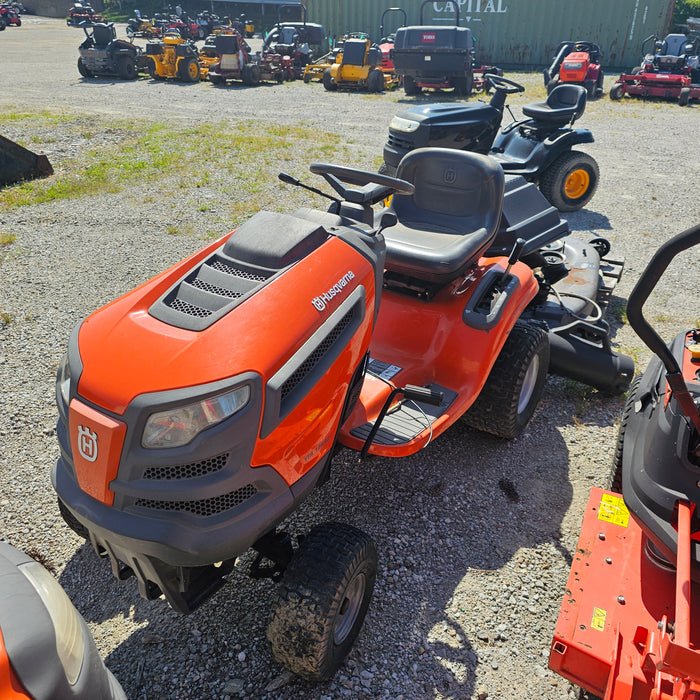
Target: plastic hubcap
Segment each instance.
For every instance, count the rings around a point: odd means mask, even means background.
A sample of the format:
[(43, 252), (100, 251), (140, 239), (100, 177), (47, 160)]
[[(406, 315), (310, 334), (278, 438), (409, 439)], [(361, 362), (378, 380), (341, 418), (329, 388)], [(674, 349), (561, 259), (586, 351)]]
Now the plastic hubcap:
[(583, 196), (590, 186), (590, 174), (584, 169), (576, 169), (570, 173), (566, 179), (564, 187), (566, 196), (571, 199), (577, 199)]
[(539, 371), (539, 357), (535, 355), (526, 372), (518, 401), (518, 414), (521, 414), (526, 408), (532, 396), (536, 383), (537, 378)]
[(342, 644), (352, 629), (357, 619), (364, 596), (366, 585), (365, 574), (359, 574), (349, 584), (344, 593), (342, 602), (334, 622), (334, 643), (337, 645)]

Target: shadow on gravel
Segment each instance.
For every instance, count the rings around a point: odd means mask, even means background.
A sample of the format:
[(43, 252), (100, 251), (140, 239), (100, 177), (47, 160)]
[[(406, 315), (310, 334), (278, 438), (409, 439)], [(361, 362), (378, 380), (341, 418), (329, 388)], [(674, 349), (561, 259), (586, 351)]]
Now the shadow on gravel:
[[(456, 425), (419, 454), (401, 459), (370, 458), (360, 462), (358, 454), (344, 449), (337, 456), (330, 482), (315, 492), (287, 522), (285, 529), (298, 536), (318, 522), (336, 520), (352, 523), (374, 536), (381, 558), (373, 601), (362, 632), (346, 663), (330, 682), (316, 686), (288, 677), (271, 656), (264, 634), (275, 584), (249, 580), (242, 570), (231, 575), (228, 585), (188, 618), (171, 611), (163, 600), (143, 601), (133, 579), (122, 583), (112, 577), (108, 562), (99, 559), (87, 544), (79, 549), (66, 568), (60, 580), (84, 617), (93, 624), (112, 619), (109, 629), (124, 632), (106, 661), (131, 698), (187, 697), (316, 698), (320, 696), (387, 697), (387, 680), (393, 697), (473, 697), (477, 667), (484, 664), (496, 667), (524, 626), (541, 624), (545, 605), (529, 582), (545, 580), (550, 566), (569, 567), (570, 554), (561, 543), (561, 522), (572, 500), (567, 448), (557, 426), (571, 421), (567, 413), (553, 414), (546, 398), (526, 432), (514, 441), (506, 441)], [(267, 689), (280, 678), (282, 688)], [(529, 599), (522, 586), (533, 588)]]

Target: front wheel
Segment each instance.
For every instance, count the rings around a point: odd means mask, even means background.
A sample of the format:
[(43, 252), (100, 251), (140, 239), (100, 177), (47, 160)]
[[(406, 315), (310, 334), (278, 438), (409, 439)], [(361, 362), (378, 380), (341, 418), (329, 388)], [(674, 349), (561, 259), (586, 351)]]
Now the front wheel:
[(150, 77), (155, 80), (163, 80), (164, 76), (159, 75), (158, 72), (156, 62), (153, 58), (149, 57), (147, 61), (147, 70)]
[(680, 90), (678, 101), (679, 106), (688, 106), (690, 99), (690, 88), (685, 87)]
[(592, 197), (596, 190), (599, 178), (599, 169), (595, 160), (590, 155), (576, 151), (568, 151), (557, 157), (554, 161), (542, 174), (540, 178), (539, 188), (546, 199), (560, 211), (575, 211), (581, 209)]
[(368, 535), (350, 525), (339, 523), (328, 523), (314, 527), (305, 539), (282, 577), (266, 634), (274, 657), (295, 674), (312, 681), (323, 681), (329, 679), (343, 662), (360, 630), (371, 599), (377, 571), (377, 551), (375, 543)]
[(630, 416), (634, 413), (634, 409), (637, 398), (638, 389), (642, 379), (642, 375), (638, 375), (633, 381), (629, 389), (621, 419), (609, 478), (606, 488), (617, 493), (622, 493), (622, 465), (625, 436), (627, 426)]
[(547, 333), (540, 328), (518, 320), (514, 326), (492, 368), (488, 378), (476, 400), (461, 419), (470, 427), (508, 439), (516, 438), (524, 429), (534, 413), (542, 394), (549, 364), (549, 344)]
[(79, 58), (77, 64), (78, 70), (81, 76), (85, 78), (89, 78), (94, 77), (92, 73), (86, 66), (82, 58)]
[(610, 99), (614, 101), (621, 100), (623, 96), (623, 83), (616, 83), (610, 90), (609, 97), (610, 95)]

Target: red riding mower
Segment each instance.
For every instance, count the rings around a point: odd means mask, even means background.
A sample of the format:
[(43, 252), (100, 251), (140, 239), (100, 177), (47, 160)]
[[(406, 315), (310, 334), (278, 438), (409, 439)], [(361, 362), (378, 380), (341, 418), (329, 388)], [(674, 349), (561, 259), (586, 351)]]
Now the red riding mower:
[(627, 310), (630, 325), (655, 355), (643, 374), (634, 379), (623, 413), (613, 466), (612, 491), (592, 490), (550, 651), (549, 667), (604, 700), (697, 700), (700, 696), (700, 414), (700, 329), (682, 331), (668, 347), (642, 315), (642, 308), (672, 260), (683, 251), (700, 244), (700, 226), (695, 226), (665, 243), (654, 256), (630, 295)]
[(20, 27), (22, 24), (19, 11), (14, 7), (8, 3), (2, 3), (0, 6), (0, 31), (4, 30), (6, 26), (15, 26)]
[(90, 25), (94, 23), (104, 23), (104, 17), (96, 12), (89, 3), (75, 2), (68, 12), (68, 16), (66, 20), (68, 26), (73, 26)]
[[(334, 165), (311, 165), (336, 192), (330, 195), (282, 173), (280, 179), (331, 199), (329, 211), (301, 209), (289, 214), (261, 211), (236, 230), (85, 319), (74, 331), (57, 377), (59, 459), (51, 475), (65, 521), (109, 561), (117, 578), (136, 577), (143, 598), (165, 597), (174, 609), (188, 614), (224, 585), (237, 557), (251, 548), (258, 553), (250, 575), (281, 581), (267, 633), (275, 657), (294, 672), (311, 680), (329, 679), (348, 653), (369, 606), (376, 574), (377, 548), (369, 536), (346, 524), (317, 525), (298, 547), (278, 525), (327, 479), (337, 442), (366, 453), (399, 456), (419, 451), (457, 421), (511, 439), (524, 429), (539, 402), (548, 369), (612, 391), (625, 391), (633, 373), (633, 361), (612, 351), (603, 312), (622, 268), (604, 257), (610, 245), (599, 237), (589, 244), (569, 236), (568, 226), (534, 187), (519, 176), (506, 176), (493, 158), (457, 150), (421, 149), (406, 155), (395, 178)], [(374, 209), (393, 193), (391, 207)]]
[(385, 33), (385, 24), (386, 16), (391, 13), (400, 13), (402, 17), (402, 23), (399, 27), (405, 27), (407, 24), (407, 15), (404, 9), (397, 7), (386, 8), (381, 15), (379, 33), (380, 39), (378, 43), (382, 58), (381, 63), (381, 67), (383, 71), (389, 74), (394, 74), (394, 65), (391, 53), (394, 46), (396, 33)]
[(654, 43), (654, 52), (645, 55), (641, 65), (633, 69), (630, 74), (622, 74), (610, 91), (610, 99), (619, 100), (626, 94), (631, 96), (650, 97), (678, 100), (679, 105), (685, 106), (693, 99), (700, 99), (700, 60), (699, 51), (700, 37), (690, 41), (685, 34), (669, 34), (662, 42), (654, 36), (647, 37), (642, 44), (642, 49), (652, 39)]
[(589, 99), (602, 95), (604, 88), (604, 75), (600, 62), (602, 52), (597, 44), (587, 41), (564, 41), (557, 48), (555, 57), (550, 67), (543, 72), (545, 85), (549, 94), (558, 84), (569, 83), (582, 85), (586, 90)]

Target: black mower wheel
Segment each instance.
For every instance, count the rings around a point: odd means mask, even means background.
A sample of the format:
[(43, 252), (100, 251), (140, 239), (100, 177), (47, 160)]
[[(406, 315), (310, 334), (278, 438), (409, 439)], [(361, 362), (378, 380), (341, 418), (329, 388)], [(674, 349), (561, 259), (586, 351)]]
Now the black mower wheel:
[(57, 500), (60, 514), (65, 522), (73, 532), (83, 539), (89, 539), (89, 533), (86, 527), (79, 522), (63, 502), (60, 498)]
[(583, 85), (586, 91), (587, 95), (587, 99), (594, 99), (596, 92), (596, 82), (592, 80), (586, 80)]
[(609, 97), (610, 95), (610, 99), (614, 101), (621, 100), (623, 96), (623, 83), (616, 83), (610, 90)]
[(385, 175), (391, 177), (396, 177), (396, 168), (388, 164), (384, 161), (378, 170), (378, 174)]
[(312, 74), (309, 72), (305, 72), (303, 75), (303, 81), (306, 85), (307, 84), (312, 81)]
[(184, 82), (194, 83), (199, 81), (201, 76), (200, 67), (196, 58), (190, 55), (189, 57), (183, 58), (178, 67), (178, 77)]
[(78, 70), (81, 76), (85, 78), (92, 78), (93, 74), (86, 66), (82, 58), (79, 58), (77, 64)]
[(687, 106), (690, 101), (690, 88), (685, 87), (680, 90), (678, 101), (679, 106)]
[(581, 209), (594, 195), (599, 179), (599, 169), (594, 157), (578, 151), (570, 151), (562, 154), (542, 173), (539, 184), (539, 188), (546, 199), (560, 211), (575, 211)]
[(408, 96), (416, 96), (421, 94), (421, 88), (415, 84), (415, 81), (413, 77), (407, 75), (404, 78), (403, 84), (405, 93)]
[(247, 86), (257, 86), (260, 81), (260, 70), (258, 66), (253, 64), (245, 64), (242, 69), (241, 74), (242, 82)]
[(16, 26), (19, 27), (22, 25), (21, 19), (18, 18), (17, 21)]
[(360, 630), (372, 596), (377, 571), (377, 551), (375, 543), (369, 536), (351, 525), (340, 523), (326, 523), (313, 528), (303, 540), (282, 578), (267, 630), (267, 635), (274, 657), (292, 672), (308, 680), (321, 681), (329, 679), (343, 662), (350, 650)]
[(157, 71), (156, 61), (152, 58), (150, 56), (147, 60), (147, 70), (150, 77), (154, 80), (163, 80), (164, 76), (159, 75)]
[(622, 464), (624, 443), (624, 439), (628, 422), (634, 410), (638, 388), (643, 375), (639, 375), (634, 378), (628, 392), (627, 397), (621, 419), (612, 463), (608, 483), (605, 485), (607, 489), (618, 493), (622, 493)]
[(0, 31), (4, 31), (6, 27), (6, 23), (4, 19), (5, 18), (0, 18)]
[(462, 419), (470, 427), (508, 439), (516, 438), (529, 422), (541, 398), (549, 364), (549, 344), (547, 334), (544, 330), (521, 321), (517, 321), (494, 364), (487, 380), (479, 395)]
[(333, 91), (337, 90), (337, 86), (332, 77), (331, 69), (329, 67), (323, 71), (322, 80), (324, 87), (327, 91)]
[(598, 97), (604, 93), (604, 82), (605, 76), (603, 70), (599, 70), (598, 77), (596, 83), (595, 89), (595, 93)]
[(121, 79), (126, 80), (133, 80), (137, 78), (137, 72), (133, 56), (123, 56), (119, 58), (118, 67), (118, 74)]
[(210, 73), (208, 75), (208, 80), (214, 85), (220, 85), (225, 84), (225, 80), (222, 76)]
[(466, 76), (464, 77), (454, 78), (452, 81), (455, 96), (467, 97), (472, 93), (473, 80), (472, 76)]
[(381, 93), (384, 89), (384, 73), (378, 69), (374, 69), (369, 72), (367, 80), (367, 88), (370, 93)]

